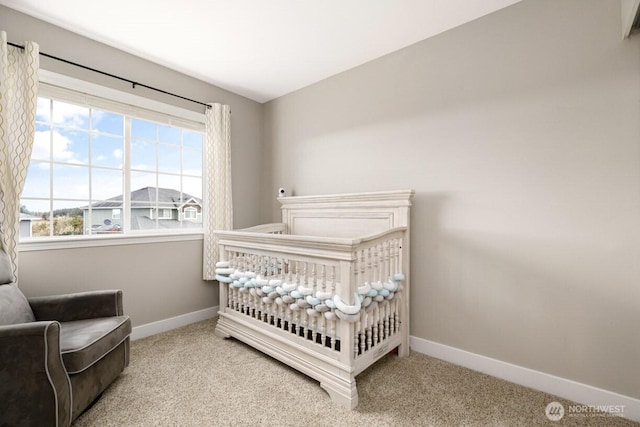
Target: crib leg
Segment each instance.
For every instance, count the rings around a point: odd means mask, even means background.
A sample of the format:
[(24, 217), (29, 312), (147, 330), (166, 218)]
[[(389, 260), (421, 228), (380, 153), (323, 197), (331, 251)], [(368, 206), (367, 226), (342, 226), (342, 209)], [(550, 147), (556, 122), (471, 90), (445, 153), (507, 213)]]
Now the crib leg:
[(217, 337), (225, 339), (225, 338), (229, 338), (232, 336), (224, 330), (224, 319), (222, 319), (222, 316), (219, 316), (214, 332)]
[(404, 343), (398, 346), (398, 357), (404, 357), (409, 356), (410, 352), (410, 348), (408, 344), (404, 344)]
[(217, 337), (225, 339), (225, 338), (229, 338), (232, 336), (227, 333), (217, 328), (215, 328), (215, 334)]
[(340, 380), (336, 381), (333, 380), (329, 381), (321, 381), (320, 385), (330, 396), (333, 402), (342, 406), (349, 410), (353, 410), (358, 404), (358, 396), (355, 378), (350, 382)]

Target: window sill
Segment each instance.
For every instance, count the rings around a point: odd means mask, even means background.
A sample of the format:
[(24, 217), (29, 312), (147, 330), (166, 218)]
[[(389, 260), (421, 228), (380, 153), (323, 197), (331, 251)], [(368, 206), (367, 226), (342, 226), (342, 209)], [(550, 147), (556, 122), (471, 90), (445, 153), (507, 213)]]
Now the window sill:
[(190, 233), (152, 234), (138, 234), (103, 236), (80, 236), (53, 238), (33, 238), (19, 242), (19, 252), (65, 249), (125, 245), (159, 243), (180, 241), (203, 240), (203, 232)]

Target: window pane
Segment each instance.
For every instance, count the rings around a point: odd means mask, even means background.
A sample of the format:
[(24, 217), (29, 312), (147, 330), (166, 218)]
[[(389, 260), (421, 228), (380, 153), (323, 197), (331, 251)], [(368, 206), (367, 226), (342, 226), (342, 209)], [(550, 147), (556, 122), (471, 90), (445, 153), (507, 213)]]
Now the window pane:
[(158, 144), (158, 170), (162, 172), (167, 172), (180, 173), (180, 159), (181, 161), (180, 151), (181, 151), (179, 146), (174, 146), (162, 144)]
[(74, 166), (53, 164), (53, 198), (76, 199), (86, 200), (89, 199), (89, 168), (80, 166)]
[(159, 229), (172, 229), (181, 228), (181, 222), (178, 217), (178, 209), (179, 205), (173, 204), (161, 204), (158, 210), (158, 221), (157, 221)]
[(50, 200), (32, 200), (24, 197), (21, 201), (21, 213), (34, 216), (41, 218), (48, 215), (50, 210)]
[(29, 166), (27, 175), (23, 190), (22, 196), (27, 197), (50, 198), (50, 163), (32, 161)]
[(124, 116), (114, 113), (97, 110), (92, 110), (92, 129), (99, 132), (121, 136), (124, 134)]
[(89, 129), (89, 108), (63, 102), (59, 101), (53, 101), (52, 119), (53, 123), (67, 127), (83, 129)]
[(45, 125), (37, 124), (36, 129), (34, 136), (34, 145), (33, 145), (31, 158), (41, 160), (50, 160), (51, 154), (51, 131), (49, 126)]
[[(131, 213), (130, 226), (132, 230), (150, 230), (156, 228), (155, 222), (153, 218), (152, 211), (155, 210), (157, 203), (157, 189), (155, 184), (143, 187), (131, 192)], [(156, 174), (144, 174), (149, 176), (148, 177), (140, 176), (141, 179), (149, 179), (149, 177), (153, 177), (154, 183), (156, 179)]]
[(202, 179), (200, 178), (183, 177), (182, 181), (183, 183), (183, 189), (184, 193), (197, 198), (200, 203), (202, 200)]
[(156, 123), (150, 122), (144, 120), (136, 119), (131, 119), (131, 128), (132, 138), (138, 138), (156, 141), (157, 139), (157, 130), (158, 126)]
[(179, 128), (169, 126), (159, 125), (159, 141), (162, 142), (175, 145), (180, 145), (181, 129)]
[(123, 189), (123, 174), (121, 171), (115, 170), (100, 169), (94, 168), (91, 173), (92, 174), (91, 187), (92, 191), (91, 196), (92, 200), (106, 200), (116, 197), (120, 200), (122, 199)]
[(200, 151), (184, 149), (182, 155), (183, 161), (183, 165), (182, 174), (187, 175), (202, 176), (202, 152)]
[(133, 141), (131, 148), (131, 168), (141, 170), (156, 170), (156, 152), (157, 144), (139, 141)]
[(46, 237), (50, 235), (50, 229), (48, 220), (49, 216), (49, 210), (50, 206), (49, 201), (21, 199), (19, 234), (20, 239), (34, 237)]
[(50, 221), (47, 219), (42, 219), (40, 220), (35, 220), (30, 222), (31, 228), (31, 234), (30, 236), (27, 231), (19, 233), (21, 238), (26, 237), (24, 238), (33, 237), (50, 237)]
[(181, 198), (180, 191), (180, 176), (172, 175), (158, 174), (159, 200), (160, 202), (164, 202), (175, 201), (180, 202)]
[(120, 211), (119, 209), (105, 208), (97, 208), (91, 210), (91, 227), (88, 228), (88, 233), (98, 235), (121, 234), (122, 230), (121, 218), (118, 215), (114, 216), (114, 211), (116, 212)]
[(98, 135), (93, 135), (92, 140), (92, 165), (97, 166), (104, 166), (118, 168), (122, 168), (123, 160), (123, 139)]
[(138, 203), (131, 206), (131, 217), (130, 226), (131, 230), (151, 230), (156, 229), (156, 221), (152, 217), (152, 213), (156, 208), (147, 203)]
[(78, 164), (88, 164), (89, 142), (88, 133), (84, 132), (54, 128), (53, 131), (53, 160), (63, 162)]
[[(145, 188), (156, 188), (157, 175), (155, 173), (135, 172), (131, 172), (130, 178), (131, 180), (130, 186), (132, 193), (132, 202), (134, 192), (138, 191)], [(146, 201), (149, 201), (148, 196)], [(155, 198), (153, 199), (154, 203), (155, 203)]]
[(202, 150), (203, 138), (203, 134), (198, 132), (188, 131), (183, 131), (183, 146), (197, 149)]
[(53, 206), (53, 236), (80, 235), (84, 234), (84, 228), (83, 211), (82, 206), (87, 206), (89, 202), (67, 201), (54, 201)]
[(36, 120), (43, 122), (51, 122), (51, 100), (44, 98), (38, 98), (37, 101)]

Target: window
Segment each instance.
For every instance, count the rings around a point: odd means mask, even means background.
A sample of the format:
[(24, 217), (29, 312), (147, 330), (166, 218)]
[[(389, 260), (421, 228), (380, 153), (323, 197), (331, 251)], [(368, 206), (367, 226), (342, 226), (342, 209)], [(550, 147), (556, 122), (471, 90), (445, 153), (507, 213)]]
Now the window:
[(20, 238), (83, 235), (124, 234), (147, 232), (172, 232), (185, 229), (197, 230), (202, 228), (201, 221), (183, 221), (178, 211), (186, 201), (193, 200), (202, 206), (203, 125), (178, 118), (62, 89), (45, 86), (45, 93), (38, 98), (35, 141), (21, 202), (21, 212), (31, 218), (31, 231)]
[(159, 219), (172, 219), (173, 215), (172, 214), (172, 209), (161, 208), (154, 211), (156, 212), (155, 216)]
[(188, 207), (184, 209), (184, 218), (188, 220), (196, 220), (197, 218), (197, 209), (193, 207)]

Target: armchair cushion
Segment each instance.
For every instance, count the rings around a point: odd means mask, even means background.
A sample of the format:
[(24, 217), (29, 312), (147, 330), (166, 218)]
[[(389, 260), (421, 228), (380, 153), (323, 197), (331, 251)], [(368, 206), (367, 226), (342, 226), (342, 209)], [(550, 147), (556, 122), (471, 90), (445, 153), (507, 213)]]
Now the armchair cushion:
[(11, 284), (7, 284), (3, 285), (0, 285), (0, 325), (4, 325), (26, 323), (36, 321), (32, 310), (27, 300), (20, 290), (15, 286)]
[(97, 362), (122, 343), (131, 334), (131, 323), (128, 316), (117, 316), (111, 317), (61, 322), (60, 347), (63, 361), (68, 374), (74, 374), (85, 370)]

